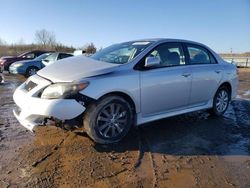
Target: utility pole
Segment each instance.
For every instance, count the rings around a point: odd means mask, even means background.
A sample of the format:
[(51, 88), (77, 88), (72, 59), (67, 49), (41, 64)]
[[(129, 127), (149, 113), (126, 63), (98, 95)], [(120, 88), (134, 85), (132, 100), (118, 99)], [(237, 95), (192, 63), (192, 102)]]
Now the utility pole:
[(231, 62), (233, 63), (233, 52), (232, 48), (230, 48), (231, 58), (232, 58)]

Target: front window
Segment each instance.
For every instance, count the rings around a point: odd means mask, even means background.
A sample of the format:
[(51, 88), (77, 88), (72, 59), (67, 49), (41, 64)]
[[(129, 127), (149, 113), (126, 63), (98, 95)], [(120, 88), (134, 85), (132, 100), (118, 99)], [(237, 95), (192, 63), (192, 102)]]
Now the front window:
[(183, 51), (181, 45), (177, 43), (165, 43), (158, 46), (147, 55), (146, 57), (155, 57), (159, 59), (160, 63), (157, 67), (176, 66), (181, 65), (185, 65), (185, 60)]
[(98, 52), (91, 56), (93, 59), (110, 63), (119, 64), (124, 64), (135, 58), (136, 56), (151, 44), (151, 42), (145, 41), (140, 41), (136, 42), (129, 42), (118, 44), (113, 45), (102, 50)]

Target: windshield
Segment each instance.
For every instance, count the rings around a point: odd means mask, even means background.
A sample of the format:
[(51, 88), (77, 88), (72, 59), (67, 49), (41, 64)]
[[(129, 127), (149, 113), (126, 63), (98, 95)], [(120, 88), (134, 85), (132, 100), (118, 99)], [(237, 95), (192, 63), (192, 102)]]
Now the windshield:
[(19, 55), (18, 56), (18, 57), (22, 57), (27, 55), (28, 54), (30, 53), (28, 52), (24, 52), (26, 53), (23, 53)]
[(93, 59), (110, 63), (119, 64), (124, 64), (128, 62), (134, 58), (141, 52), (151, 44), (151, 42), (145, 41), (139, 41), (135, 42), (129, 42), (117, 44), (110, 46), (98, 52), (91, 56)]
[(35, 60), (43, 60), (48, 57), (51, 53), (46, 53), (44, 54), (43, 54), (34, 59)]

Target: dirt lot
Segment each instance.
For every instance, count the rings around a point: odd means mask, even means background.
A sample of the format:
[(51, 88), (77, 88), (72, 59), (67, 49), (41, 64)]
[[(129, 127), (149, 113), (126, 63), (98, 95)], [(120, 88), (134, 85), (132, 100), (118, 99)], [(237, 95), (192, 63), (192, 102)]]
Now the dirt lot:
[(55, 127), (39, 127), (36, 135), (28, 131), (20, 125), (12, 115), (13, 104), (12, 94), (17, 86), (22, 82), (24, 78), (5, 75), (6, 83), (0, 86), (0, 187), (221, 187), (250, 187), (250, 100), (250, 69), (240, 69), (240, 79), (239, 96), (230, 106), (223, 118), (212, 118), (205, 111), (201, 111), (154, 122), (139, 128), (131, 130), (130, 134), (120, 143), (112, 145), (97, 145), (83, 132), (67, 132)]

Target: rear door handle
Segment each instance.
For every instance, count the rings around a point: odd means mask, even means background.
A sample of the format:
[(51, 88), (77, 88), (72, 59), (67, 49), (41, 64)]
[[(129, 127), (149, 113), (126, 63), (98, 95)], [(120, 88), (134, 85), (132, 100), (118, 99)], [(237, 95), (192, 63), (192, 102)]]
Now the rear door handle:
[(182, 76), (184, 77), (188, 77), (192, 74), (190, 73), (183, 73)]
[(214, 71), (218, 74), (221, 73), (221, 70), (216, 70)]

